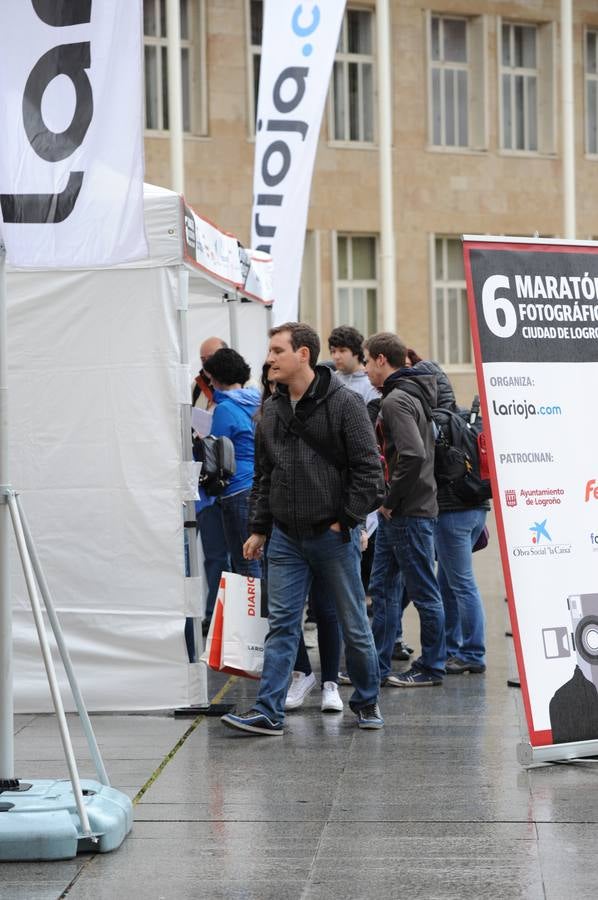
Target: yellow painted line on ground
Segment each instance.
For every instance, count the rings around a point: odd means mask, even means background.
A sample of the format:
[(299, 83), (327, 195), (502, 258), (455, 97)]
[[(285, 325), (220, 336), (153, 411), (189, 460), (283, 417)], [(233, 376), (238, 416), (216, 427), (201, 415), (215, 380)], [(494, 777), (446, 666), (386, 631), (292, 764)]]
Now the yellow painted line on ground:
[[(164, 769), (184, 744), (189, 737), (206, 718), (205, 714), (200, 714), (193, 722), (165, 757), (149, 778), (134, 797), (132, 802), (134, 806), (137, 805), (147, 791), (157, 780)], [(238, 680), (238, 676), (231, 676), (216, 695), (212, 699), (211, 703), (218, 703), (228, 692)]]

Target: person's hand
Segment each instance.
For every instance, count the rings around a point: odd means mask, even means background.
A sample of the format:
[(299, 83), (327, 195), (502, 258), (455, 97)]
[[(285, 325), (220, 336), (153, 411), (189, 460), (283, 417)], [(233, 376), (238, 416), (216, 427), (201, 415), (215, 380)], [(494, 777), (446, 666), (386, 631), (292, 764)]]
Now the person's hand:
[(392, 510), (389, 508), (382, 506), (381, 506), (378, 511), (387, 521), (390, 521), (392, 514)]
[(341, 532), (342, 528), (341, 524), (337, 521), (330, 526), (330, 530), (334, 531), (335, 532)]
[(263, 553), (262, 549), (266, 541), (266, 536), (259, 534), (252, 534), (246, 541), (243, 546), (243, 557), (248, 560), (253, 560), (260, 559)]
[(362, 530), (360, 532), (360, 549), (363, 554), (368, 546), (369, 540), (367, 532), (368, 531)]

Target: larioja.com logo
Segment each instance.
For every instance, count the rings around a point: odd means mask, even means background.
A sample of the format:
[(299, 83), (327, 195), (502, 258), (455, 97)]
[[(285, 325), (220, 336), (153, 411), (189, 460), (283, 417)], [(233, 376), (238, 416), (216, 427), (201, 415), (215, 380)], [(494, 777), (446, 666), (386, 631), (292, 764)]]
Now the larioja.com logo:
[(529, 527), (531, 545), (529, 544), (512, 547), (512, 555), (517, 558), (526, 557), (554, 557), (571, 553), (571, 544), (554, 543), (550, 532), (548, 529), (548, 518), (541, 521), (534, 521)]

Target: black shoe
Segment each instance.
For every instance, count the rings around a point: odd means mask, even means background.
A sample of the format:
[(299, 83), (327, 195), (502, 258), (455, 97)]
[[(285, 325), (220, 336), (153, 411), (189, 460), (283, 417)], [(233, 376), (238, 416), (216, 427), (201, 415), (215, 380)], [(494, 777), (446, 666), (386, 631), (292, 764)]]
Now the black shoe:
[(371, 703), (364, 707), (355, 711), (357, 718), (357, 724), (360, 729), (371, 730), (376, 730), (381, 729), (384, 725), (384, 721), (377, 703)]
[(396, 642), (392, 654), (392, 659), (402, 661), (408, 661), (413, 653), (413, 649), (401, 640)]
[(456, 657), (454, 657), (447, 660), (445, 668), (448, 675), (457, 675), (466, 673), (481, 674), (486, 671), (486, 666), (481, 664), (469, 663)]
[(277, 736), (283, 734), (283, 724), (272, 720), (267, 716), (255, 710), (250, 710), (245, 713), (237, 715), (232, 713), (228, 713), (221, 717), (223, 724), (231, 728), (251, 733), (269, 736)]

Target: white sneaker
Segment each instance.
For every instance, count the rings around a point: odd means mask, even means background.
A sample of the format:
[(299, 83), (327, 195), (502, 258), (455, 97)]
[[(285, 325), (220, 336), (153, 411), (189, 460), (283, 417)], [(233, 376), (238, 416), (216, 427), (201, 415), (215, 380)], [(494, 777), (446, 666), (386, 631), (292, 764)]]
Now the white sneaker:
[(323, 683), (321, 703), (321, 710), (324, 712), (328, 711), (341, 712), (343, 711), (343, 702), (338, 691), (337, 683), (328, 681)]
[(285, 703), (285, 710), (290, 710), (298, 708), (302, 705), (306, 697), (315, 686), (316, 680), (314, 674), (307, 675), (298, 671), (293, 671), (292, 676), (292, 680), (287, 695)]

